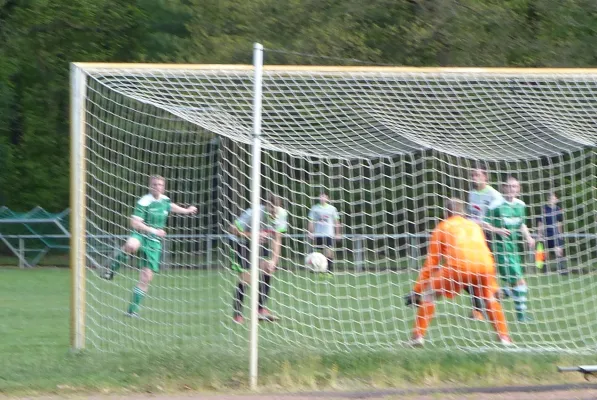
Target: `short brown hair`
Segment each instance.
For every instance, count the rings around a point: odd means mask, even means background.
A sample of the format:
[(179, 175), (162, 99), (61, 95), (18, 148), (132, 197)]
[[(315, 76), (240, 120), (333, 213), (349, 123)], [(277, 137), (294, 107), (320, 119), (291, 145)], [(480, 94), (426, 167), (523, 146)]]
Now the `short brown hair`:
[(167, 180), (163, 177), (164, 176), (159, 175), (152, 175), (149, 180), (150, 182), (150, 183), (154, 180), (160, 180), (164, 182)]
[(462, 200), (455, 198), (450, 198), (446, 203), (446, 207), (448, 215), (451, 216), (460, 215), (464, 215), (464, 203)]
[(473, 167), (473, 170), (479, 170), (485, 174), (487, 177), (488, 175), (488, 169), (486, 164), (482, 162), (476, 162)]
[(280, 207), (282, 202), (281, 201), (280, 197), (279, 197), (274, 194), (270, 192), (266, 194), (266, 201), (276, 207)]

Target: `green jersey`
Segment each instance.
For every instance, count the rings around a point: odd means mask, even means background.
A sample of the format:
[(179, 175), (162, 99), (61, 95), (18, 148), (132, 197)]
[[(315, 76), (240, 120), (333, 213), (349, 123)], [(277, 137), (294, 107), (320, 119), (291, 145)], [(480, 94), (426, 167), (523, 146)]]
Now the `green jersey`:
[[(171, 207), (171, 201), (167, 196), (161, 195), (159, 199), (155, 199), (150, 193), (140, 198), (136, 205), (133, 213), (133, 217), (139, 219), (144, 222), (145, 225), (157, 229), (163, 229), (165, 228)], [(136, 232), (151, 239), (158, 240), (160, 239), (156, 236), (152, 235), (147, 235), (146, 233)]]
[(510, 202), (504, 200), (488, 209), (485, 220), (494, 227), (499, 228), (504, 228), (510, 230), (510, 236), (505, 236), (497, 235), (495, 243), (498, 252), (509, 252), (507, 253), (517, 252), (518, 247), (518, 243), (521, 237), (521, 227), (525, 222), (526, 217), (525, 212), (525, 203), (521, 200), (515, 199)]

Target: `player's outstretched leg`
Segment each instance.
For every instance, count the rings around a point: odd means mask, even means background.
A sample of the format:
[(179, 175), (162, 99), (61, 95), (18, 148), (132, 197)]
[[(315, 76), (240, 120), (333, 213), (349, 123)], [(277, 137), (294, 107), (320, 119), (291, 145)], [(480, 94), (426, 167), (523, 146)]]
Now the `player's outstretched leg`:
[(498, 334), (501, 343), (507, 346), (512, 345), (512, 342), (509, 336), (507, 326), (506, 319), (501, 305), (494, 297), (484, 300), (487, 307), (487, 313), (490, 320), (495, 329)]
[(433, 318), (435, 311), (435, 302), (427, 300), (423, 300), (417, 307), (417, 314), (415, 320), (415, 326), (412, 334), (412, 338), (409, 344), (414, 347), (420, 347), (424, 345), (424, 337), (428, 327)]
[(111, 263), (110, 262), (109, 268), (102, 276), (104, 279), (111, 280), (113, 279), (115, 273), (124, 265), (128, 262), (128, 258), (130, 254), (134, 254), (138, 251), (141, 246), (141, 239), (138, 235), (134, 234), (128, 238), (124, 246), (120, 249), (118, 251)]
[(102, 276), (103, 278), (108, 280), (112, 280), (115, 272), (116, 272), (124, 265), (128, 262), (128, 254), (124, 247), (119, 250), (116, 256), (110, 264), (108, 269), (104, 273)]

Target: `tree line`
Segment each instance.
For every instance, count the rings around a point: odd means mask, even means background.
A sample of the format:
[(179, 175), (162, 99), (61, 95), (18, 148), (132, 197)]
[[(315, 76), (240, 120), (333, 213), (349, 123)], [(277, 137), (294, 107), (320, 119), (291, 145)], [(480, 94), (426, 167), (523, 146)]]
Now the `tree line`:
[(250, 63), (252, 42), (262, 42), (266, 48), (287, 50), (283, 52), (267, 51), (266, 63), (313, 64), (350, 64), (358, 60), (372, 64), (423, 66), (449, 66), (582, 67), (597, 65), (597, 3), (593, 0), (447, 0), (434, 2), (421, 0), (259, 0), (73, 0), (66, 2), (39, 0), (0, 0), (0, 204), (23, 211), (39, 205), (50, 211), (62, 210), (69, 205), (69, 63), (73, 61), (205, 63)]

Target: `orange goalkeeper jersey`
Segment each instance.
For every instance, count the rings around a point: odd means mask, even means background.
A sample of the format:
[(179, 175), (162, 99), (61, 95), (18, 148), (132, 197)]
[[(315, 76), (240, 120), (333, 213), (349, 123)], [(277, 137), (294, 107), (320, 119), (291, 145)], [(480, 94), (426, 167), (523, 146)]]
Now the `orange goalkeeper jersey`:
[(454, 216), (446, 219), (438, 224), (431, 236), (428, 248), (428, 252), (426, 261), (421, 272), (421, 278), (429, 277), (432, 270), (440, 266), (458, 271), (483, 274), (495, 273), (495, 269), (493, 257), (487, 245), (483, 230), (477, 223), (460, 216)]

